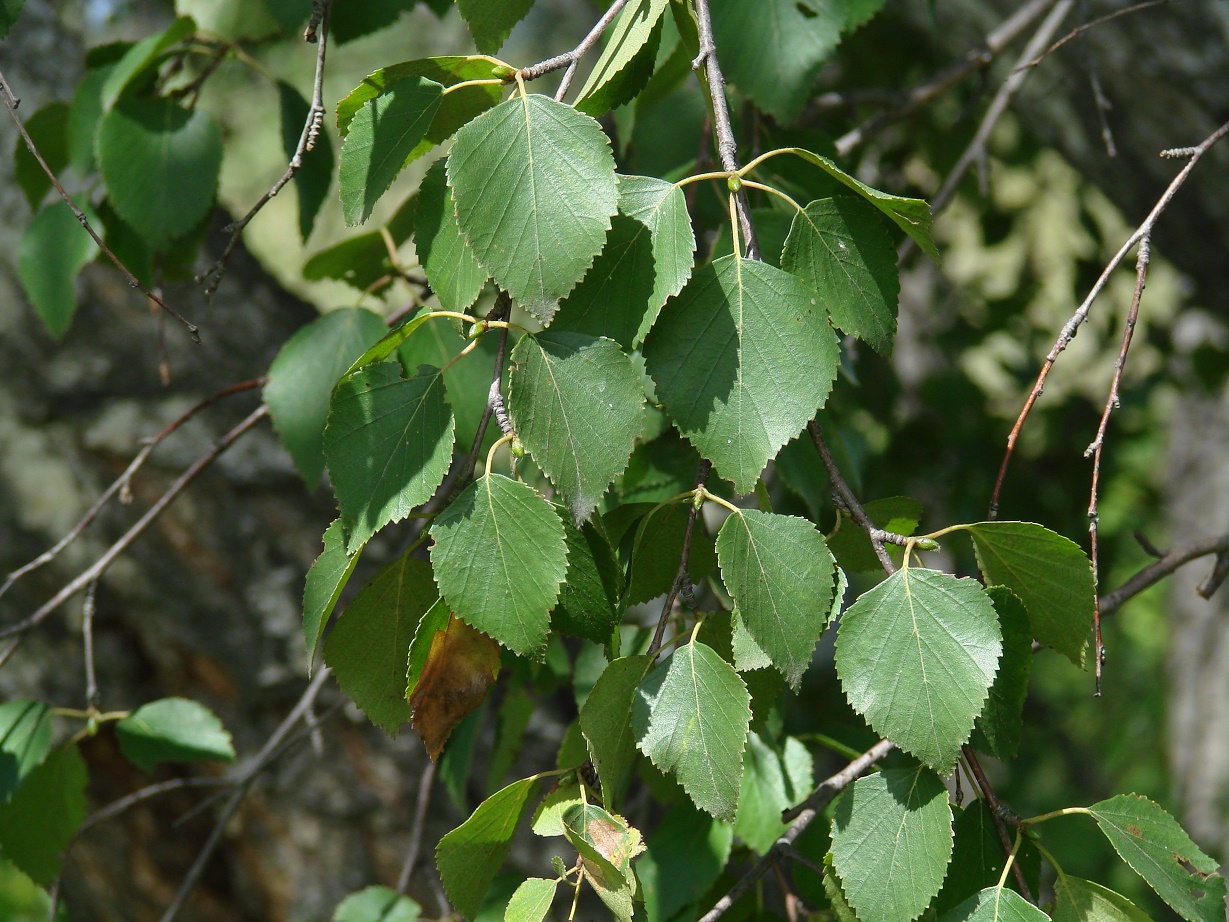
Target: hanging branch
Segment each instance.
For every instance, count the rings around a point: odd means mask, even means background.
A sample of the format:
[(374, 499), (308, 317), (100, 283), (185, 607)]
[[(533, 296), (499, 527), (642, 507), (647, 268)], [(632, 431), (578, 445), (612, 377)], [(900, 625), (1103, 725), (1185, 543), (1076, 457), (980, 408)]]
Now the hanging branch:
[(1210, 598), (1219, 584), (1212, 581), (1219, 569), (1224, 567), (1223, 561), (1229, 560), (1229, 533), (1218, 537), (1210, 538), (1172, 549), (1138, 571), (1118, 588), (1100, 597), (1097, 607), (1103, 617), (1113, 613), (1129, 600), (1171, 574), (1187, 563), (1204, 557), (1216, 555), (1217, 562), (1211, 574), (1200, 585), (1197, 591), (1203, 598)]
[(411, 836), (410, 846), (396, 886), (397, 891), (402, 894), (407, 894), (409, 886), (421, 849), (426, 819), (429, 808), (438, 765), (437, 761), (429, 759), (420, 779)]
[(317, 43), (316, 61), (312, 100), (298, 143), (285, 172), (242, 218), (226, 227), (230, 237), (220, 257), (206, 273), (197, 279), (198, 284), (204, 280), (206, 297), (212, 296), (218, 288), (232, 254), (246, 226), (265, 206), (301, 169), (304, 155), (314, 149), (324, 119), (323, 84), (327, 48), (328, 28), (331, 0), (315, 0), (313, 15), (304, 35), (305, 42)]
[(139, 290), (152, 302), (184, 326), (194, 341), (199, 344), (200, 338), (197, 326), (191, 323), (135, 277), (132, 273), (107, 245), (91, 224), (87, 217), (64, 188), (37, 148), (17, 110), (20, 101), (12, 92), (0, 70), (0, 97), (17, 127), (30, 153), (36, 160), (63, 200), (69, 207), (79, 222), (100, 249), (124, 276), (130, 286)]
[(1150, 238), (1156, 223), (1203, 155), (1229, 132), (1229, 122), (1225, 122), (1197, 146), (1163, 151), (1160, 156), (1170, 158), (1187, 157), (1187, 163), (1172, 181), (1145, 219), (1110, 260), (1085, 299), (1063, 327), (1054, 345), (1045, 360), (1036, 380), (1008, 437), (1006, 447), (990, 500), (988, 518), (997, 518), (1000, 495), (1014, 448), (1024, 424), (1041, 393), (1051, 369), (1061, 353), (1065, 350), (1090, 312), (1093, 303), (1106, 285), (1111, 274), (1135, 246), (1146, 237)]
[[(693, 502), (690, 508), (684, 534), (679, 563), (675, 576), (662, 608), (653, 638), (647, 651), (647, 656), (654, 657), (661, 647), (667, 622), (680, 591), (690, 578), (688, 572), (691, 546), (700, 505)], [(699, 464), (693, 486), (694, 491), (699, 491), (706, 484), (712, 465), (708, 460), (702, 459)]]
[[(990, 808), (992, 818), (1005, 855), (1009, 860), (1013, 852), (1012, 838), (1007, 831), (1007, 822), (1011, 821), (1018, 824), (1018, 820), (998, 799), (982, 767), (975, 751), (971, 746), (967, 745), (962, 747), (963, 755), (983, 798)], [(1036, 902), (1025, 878), (1020, 863), (1012, 861), (1012, 869), (1021, 894), (1032, 904)]]

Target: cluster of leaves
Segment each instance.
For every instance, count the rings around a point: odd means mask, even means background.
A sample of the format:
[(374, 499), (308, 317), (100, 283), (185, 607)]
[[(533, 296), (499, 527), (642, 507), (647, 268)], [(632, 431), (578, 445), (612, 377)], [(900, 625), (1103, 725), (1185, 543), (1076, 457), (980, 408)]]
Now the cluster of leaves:
[[(505, 894), (509, 922), (541, 922), (562, 883), (589, 884), (617, 919), (673, 919), (709, 900), (736, 842), (763, 856), (786, 828), (780, 813), (804, 800), (816, 781), (810, 750), (782, 726), (783, 698), (799, 688), (823, 634), (836, 621), (835, 668), (848, 704), (901, 752), (891, 765), (850, 785), (816, 829), (823, 874), (812, 898), (839, 918), (880, 922), (1048, 918), (1008, 886), (1008, 866), (985, 808), (953, 809), (944, 783), (967, 746), (1005, 760), (1016, 755), (1034, 643), (1083, 665), (1097, 593), (1088, 559), (1075, 543), (1031, 522), (970, 522), (911, 539), (922, 517), (916, 502), (893, 497), (866, 504), (873, 521), (905, 541), (898, 568), (874, 584), (878, 562), (866, 534), (842, 515), (827, 536), (811, 520), (774, 511), (768, 481), (807, 497), (817, 459), (799, 437), (824, 409), (853, 340), (888, 354), (896, 331), (896, 238), (902, 231), (936, 259), (926, 203), (868, 188), (823, 154), (784, 142), (738, 170), (639, 176), (631, 143), (613, 145), (598, 116), (627, 127), (687, 80), (699, 46), (694, 10), (681, 0), (632, 0), (624, 6), (573, 105), (529, 92), (517, 68), (493, 56), (532, 1), (458, 0), (480, 54), (406, 61), (376, 70), (337, 105), (339, 195), (347, 223), (363, 224), (405, 166), (448, 145), (389, 223), (314, 256), (303, 272), (372, 289), (386, 273), (388, 245), (412, 240), (433, 297), (391, 329), (364, 307), (332, 311), (293, 336), (270, 368), (264, 398), (279, 434), (310, 488), (327, 472), (340, 509), (306, 581), (303, 628), (310, 665), (320, 649), (344, 691), (389, 734), (411, 720), (434, 759), (468, 746), (465, 722), (503, 670), (526, 682), (505, 695), (496, 765), (507, 769), (537, 691), (573, 686), (579, 708), (554, 768), (497, 790), (437, 845), (437, 866), (450, 901), (468, 919), (478, 915), (526, 814), (536, 835), (564, 840), (575, 858)], [(101, 178), (99, 198), (83, 209), (139, 278), (189, 265), (212, 206), (223, 151), (218, 127), (167, 76), (201, 39), (186, 15), (157, 37), (93, 51), (74, 101), (37, 112), (28, 125), (53, 170)], [(876, 0), (827, 3), (744, 0), (713, 9), (716, 49), (736, 90), (781, 124), (796, 118), (839, 36), (876, 12)], [(5, 773), (0, 842), (13, 861), (44, 882), (83, 811), (84, 770), (71, 747), (50, 752), (45, 706), (26, 702), (0, 710), (0, 749), (19, 767)], [(1184, 918), (1205, 922), (1221, 911), (1225, 885), (1210, 862), (1155, 803), (1121, 795), (1087, 809), (1116, 851)], [(21, 279), (51, 333), (62, 335), (73, 313), (72, 278), (96, 254), (65, 203), (41, 206), (23, 241)], [(143, 769), (168, 759), (230, 756), (229, 740), (186, 701), (150, 704), (117, 725), (126, 754)], [(1122, 897), (1057, 870), (1055, 919), (1138, 919), (1141, 913)], [(326, 630), (364, 548), (381, 529), (412, 520), (414, 543), (374, 575)], [(377, 886), (346, 899), (336, 920), (416, 918), (411, 899)], [(924, 567), (918, 556), (960, 530), (972, 538), (981, 580)], [(300, 230), (309, 235), (333, 166), (323, 144), (299, 176)], [(636, 783), (681, 804), (646, 836), (618, 812)], [(52, 793), (66, 802), (64, 834), (33, 842), (20, 825)], [(755, 213), (763, 258), (750, 258), (739, 238), (736, 197), (751, 188), (768, 197)], [(641, 605), (681, 587), (689, 602), (667, 617), (671, 643), (659, 648)], [(309, 105), (293, 87), (279, 83), (287, 147), (292, 150)], [(379, 27), (404, 4), (373, 4), (365, 22), (334, 22), (342, 39)], [(19, 179), (34, 208), (51, 189), (19, 153)], [(1048, 853), (1030, 831), (1018, 859), (1023, 866)], [(473, 482), (448, 475), (483, 459)], [(711, 187), (689, 204), (687, 187), (700, 181)], [(505, 436), (485, 436), (490, 409)]]

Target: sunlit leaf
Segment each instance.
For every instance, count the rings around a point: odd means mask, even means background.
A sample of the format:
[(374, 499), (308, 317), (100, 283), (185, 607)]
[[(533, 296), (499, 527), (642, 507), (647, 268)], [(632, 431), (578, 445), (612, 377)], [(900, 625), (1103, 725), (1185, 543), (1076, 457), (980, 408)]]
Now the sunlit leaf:
[(162, 762), (180, 762), (213, 759), (229, 762), (234, 760), (235, 754), (231, 737), (217, 717), (201, 703), (183, 698), (165, 698), (144, 705), (116, 724), (116, 735), (122, 752), (129, 760), (147, 773)]
[(577, 97), (576, 108), (596, 117), (628, 101), (643, 89), (651, 75), (661, 32), (658, 24), (668, 5), (668, 0), (633, 0), (625, 6), (609, 29), (606, 44)]
[(50, 749), (52, 738), (49, 706), (43, 703), (25, 699), (17, 699), (0, 704), (0, 803), (4, 803), (20, 786), (28, 775), (43, 761)]
[(332, 922), (415, 922), (421, 915), (421, 907), (413, 899), (387, 887), (377, 885), (349, 895), (339, 904), (332, 917)]
[(504, 916), (505, 922), (541, 922), (546, 917), (554, 898), (558, 883), (558, 879), (528, 878), (519, 886), (508, 903)]
[(344, 530), (340, 520), (333, 522), (323, 534), (324, 550), (310, 568), (306, 577), (303, 599), (303, 630), (309, 673), (312, 667), (318, 645), (331, 614), (360, 557), (360, 551), (350, 555), (346, 554)]
[(1012, 890), (996, 887), (991, 887), (981, 891), (941, 918), (940, 922), (1046, 922), (1049, 918), (1046, 913), (1036, 907)]
[(487, 280), (487, 272), (479, 263), (462, 236), (455, 215), (455, 208), (451, 191), (446, 184), (445, 162), (441, 160), (431, 166), (420, 185), (415, 235), (415, 247), (427, 278), (443, 309), (463, 313), (476, 301)]
[(49, 887), (59, 874), (62, 862), (61, 855), (84, 818), (86, 807), (87, 768), (76, 746), (70, 745), (54, 751), (39, 765), (30, 772), (25, 781), (8, 802), (0, 805), (0, 848), (6, 859), (43, 887)]
[[(82, 268), (94, 259), (99, 251), (97, 244), (85, 230), (67, 203), (57, 200), (40, 209), (23, 232), (18, 257), (18, 272), (23, 288), (47, 330), (54, 338), (59, 339), (67, 332), (76, 309), (75, 281)], [(97, 230), (100, 226), (97, 216), (87, 204), (81, 209)]]
[(1150, 918), (1125, 897), (1096, 883), (1064, 874), (1059, 876), (1054, 885), (1056, 901), (1053, 917), (1054, 922), (1150, 922)]
[(621, 783), (634, 758), (637, 736), (633, 729), (631, 715), (637, 689), (644, 678), (651, 663), (650, 657), (638, 655), (616, 659), (607, 666), (594, 685), (580, 712), (580, 725), (601, 784), (602, 795), (607, 806), (614, 806)]

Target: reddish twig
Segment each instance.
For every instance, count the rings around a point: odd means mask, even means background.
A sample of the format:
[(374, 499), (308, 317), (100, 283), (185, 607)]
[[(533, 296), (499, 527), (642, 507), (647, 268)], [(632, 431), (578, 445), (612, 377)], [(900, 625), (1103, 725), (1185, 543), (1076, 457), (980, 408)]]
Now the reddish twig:
[(105, 243), (83, 212), (64, 188), (37, 148), (17, 110), (19, 102), (0, 71), (0, 96), (14, 121), (30, 153), (34, 157), (61, 197), (70, 208), (78, 221), (100, 249), (125, 277), (130, 286), (139, 290), (150, 300), (183, 325), (191, 336), (194, 342), (200, 343), (198, 327), (191, 323), (141, 282), (135, 276)]
[[(988, 804), (1005, 856), (1010, 857), (1013, 851), (1012, 839), (1007, 830), (1007, 822), (1018, 823), (1018, 819), (998, 800), (981, 765), (976, 753), (971, 746), (965, 745), (962, 749), (963, 755), (983, 798)], [(1034, 898), (1028, 885), (1019, 862), (1012, 862), (1012, 869), (1021, 894), (1028, 901), (1035, 904)]]
[(1196, 146), (1162, 151), (1163, 157), (1186, 157), (1189, 161), (1175, 177), (1144, 220), (1111, 259), (1080, 306), (1063, 327), (1054, 345), (1045, 360), (1036, 380), (1008, 437), (1006, 447), (990, 500), (988, 518), (997, 518), (999, 502), (1007, 470), (1022, 428), (1041, 393), (1051, 369), (1061, 353), (1065, 350), (1090, 312), (1093, 303), (1107, 283), (1110, 276), (1131, 250), (1143, 239), (1151, 236), (1156, 223), (1203, 155), (1229, 132), (1228, 121)]

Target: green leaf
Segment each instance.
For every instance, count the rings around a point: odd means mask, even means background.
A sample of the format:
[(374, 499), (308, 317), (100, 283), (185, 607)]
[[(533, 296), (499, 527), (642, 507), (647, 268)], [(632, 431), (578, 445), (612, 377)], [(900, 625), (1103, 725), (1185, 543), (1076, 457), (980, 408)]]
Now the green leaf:
[(789, 152), (818, 167), (842, 184), (856, 192), (885, 214), (914, 240), (924, 252), (937, 262), (941, 260), (930, 231), (932, 217), (929, 204), (923, 200), (892, 195), (875, 189), (861, 182), (843, 171), (830, 159), (800, 148), (790, 148)]
[(630, 870), (630, 861), (644, 850), (641, 834), (621, 817), (611, 814), (597, 806), (580, 804), (568, 809), (563, 816), (564, 835), (581, 856), (587, 879), (597, 894), (620, 922), (632, 922), (638, 885), (635, 875)]
[(455, 206), (451, 192), (446, 183), (446, 163), (439, 159), (427, 172), (420, 186), (415, 238), (417, 254), (427, 278), (443, 309), (462, 313), (473, 305), (482, 291), (488, 277), (462, 236), (455, 215)]
[(1149, 917), (1124, 896), (1093, 882), (1060, 874), (1054, 885), (1056, 903), (1053, 918), (1054, 922), (1150, 922)]
[(613, 219), (604, 247), (581, 282), (562, 303), (553, 328), (610, 337), (629, 350), (642, 342), (668, 299), (678, 294), (691, 276), (696, 243), (682, 188), (648, 176), (619, 176), (619, 213)]
[(531, 777), (514, 782), (484, 801), (465, 822), (443, 837), (436, 848), (436, 858), (442, 884), (452, 905), (468, 919), (473, 919), (481, 906), (483, 898), (509, 851), (513, 834), (538, 786), (538, 779)]
[[(689, 512), (685, 505), (673, 504), (652, 512), (641, 521), (632, 551), (631, 573), (626, 595), (626, 604), (637, 604), (648, 601), (669, 591), (677, 573)], [(694, 529), (689, 561), (688, 574), (693, 581), (703, 580), (712, 570), (716, 562), (712, 540), (698, 518)]]
[(649, 656), (638, 655), (616, 659), (608, 665), (598, 678), (580, 711), (580, 726), (600, 781), (604, 802), (609, 808), (614, 806), (625, 775), (630, 768), (635, 756), (637, 734), (633, 730), (631, 716), (637, 690), (652, 662)]
[(714, 39), (725, 75), (762, 108), (784, 123), (792, 122), (798, 117), (810, 95), (821, 66), (839, 42), (840, 33), (845, 24), (845, 3), (825, 0), (728, 0), (714, 5), (712, 13)]
[(330, 38), (340, 45), (385, 28), (395, 23), (403, 12), (407, 12), (416, 5), (416, 0), (365, 0), (361, 3), (341, 3), (330, 14)]
[(833, 917), (838, 922), (858, 922), (858, 918), (846, 897), (839, 878), (835, 870), (832, 853), (828, 852), (824, 857), (823, 865), (822, 890), (829, 902)]
[[(176, 0), (175, 8), (182, 15), (193, 15), (200, 31), (214, 34), (224, 39), (253, 41), (270, 37), (280, 30), (279, 18), (275, 15), (283, 0), (215, 0)], [(287, 12), (283, 9), (280, 16), (285, 17)]]
[(1218, 872), (1217, 863), (1200, 850), (1176, 821), (1156, 803), (1139, 795), (1118, 795), (1089, 807), (1102, 832), (1123, 860), (1159, 894), (1163, 900), (1188, 922), (1219, 922), (1223, 918), (1226, 892), (1225, 880)]
[(821, 303), (828, 309), (834, 326), (865, 341), (881, 354), (889, 355), (895, 333), (899, 283), (896, 265), (896, 249), (884, 231), (881, 217), (874, 207), (864, 199), (843, 195), (811, 202), (795, 216), (782, 253), (782, 268), (800, 278), (819, 294)]
[[(379, 69), (368, 76), (337, 105), (337, 122), (339, 133), (344, 139), (355, 115), (365, 102), (374, 98), (394, 83), (411, 77), (422, 77), (449, 88), (459, 83), (492, 78), (491, 62), (485, 59), (462, 56), (440, 56), (400, 63)], [(478, 85), (465, 87), (444, 95), (424, 138), (407, 156), (406, 165), (448, 139), (463, 125), (500, 101), (504, 93), (502, 85)]]
[(422, 615), (410, 644), (404, 696), (407, 701), (411, 699), (425, 668), (436, 633), (448, 629), (452, 615), (447, 604), (441, 597)]
[(729, 860), (733, 837), (732, 827), (685, 803), (668, 810), (649, 836), (646, 851), (637, 861), (636, 870), (641, 886), (648, 922), (665, 922), (676, 917), (682, 909), (699, 901), (717, 881)]
[(19, 16), (25, 0), (0, 0), (0, 38), (5, 37)]
[(738, 801), (742, 758), (750, 721), (750, 695), (736, 671), (706, 645), (694, 641), (676, 649), (670, 658), (649, 673), (640, 686), (632, 707), (632, 725), (639, 747), (662, 772), (672, 772), (696, 805), (719, 819), (734, 820)]
[[(377, 294), (384, 291), (394, 280), (395, 275), (385, 234), (379, 230), (373, 230), (341, 241), (314, 254), (305, 263), (303, 269), (304, 280), (315, 281), (328, 278), (342, 281), (363, 294)], [(396, 246), (400, 247), (414, 230), (417, 196), (410, 196), (386, 224), (386, 230)]]
[(744, 753), (741, 794), (733, 832), (759, 855), (765, 855), (789, 825), (781, 820), (782, 811), (800, 802), (809, 794), (813, 785), (813, 760), (806, 748), (795, 738), (787, 738), (779, 753), (761, 734), (753, 733), (748, 737), (748, 746)]
[(494, 747), (488, 759), (487, 789), (492, 790), (497, 788), (514, 764), (523, 742), (525, 729), (537, 708), (534, 698), (524, 686), (513, 686), (506, 691), (498, 711), (498, 727)]
[(535, 811), (532, 820), (531, 827), (534, 834), (543, 837), (564, 836), (563, 813), (572, 806), (584, 804), (585, 800), (582, 796), (579, 781), (572, 780), (548, 792)]
[(1014, 593), (1002, 586), (994, 586), (986, 590), (998, 616), (1003, 637), (1003, 654), (984, 709), (977, 721), (972, 739), (975, 747), (1002, 760), (1014, 758), (1018, 748), (1022, 726), (1022, 712), (1027, 690), (1032, 658), (1031, 634), (1027, 611)]
[(437, 369), (425, 367), (409, 380), (401, 378), (399, 366), (389, 362), (366, 366), (344, 378), (335, 389), (324, 437), (324, 451), (348, 536), (348, 550), (355, 550), (386, 524), (404, 519), (418, 506), (430, 499), (446, 475), (452, 456), (454, 423), (445, 399), (443, 378)]
[(342, 689), (373, 723), (395, 738), (401, 725), (410, 719), (411, 710), (406, 697), (406, 680), (410, 645), (420, 621), (439, 597), (429, 564), (405, 554), (386, 565), (363, 588), (348, 606), (325, 642), (323, 659), (333, 670)]
[[(328, 132), (321, 130), (317, 135), (313, 149), (302, 154), (301, 165), (293, 179), (298, 196), (299, 230), (301, 239), (306, 242), (312, 231), (316, 217), (327, 196), (331, 183), (334, 160), (332, 145)], [(310, 104), (295, 87), (283, 81), (278, 81), (283, 149), (289, 160), (296, 153), (310, 110)]]
[[(456, 445), (460, 451), (468, 451), (474, 440), (486, 406), (497, 348), (498, 336), (484, 336), (469, 356), (453, 362), (464, 348), (472, 346), (472, 342), (450, 322), (434, 322), (425, 324), (396, 351), (397, 358), (409, 373), (424, 364), (442, 368), (447, 399), (454, 412)], [(482, 444), (487, 448), (502, 434), (497, 427), (489, 424)]]
[(171, 100), (124, 99), (103, 115), (98, 126), (97, 149), (99, 165), (111, 203), (118, 215), (152, 248), (161, 250), (197, 226), (208, 215), (215, 197), (222, 158), (221, 128), (211, 116), (199, 109), (187, 110)]
[(565, 105), (537, 94), (512, 98), (482, 114), (458, 131), (448, 159), (448, 179), (455, 199), (459, 224), (474, 253), (504, 291), (545, 325), (553, 317), (559, 302), (581, 279), (602, 247), (617, 206), (617, 187), (609, 141), (596, 121)]
[(126, 88), (151, 72), (168, 50), (192, 36), (197, 27), (191, 17), (184, 16), (177, 19), (162, 33), (150, 36), (132, 45), (115, 64), (102, 88), (101, 101), (104, 110), (111, 110)]
[(323, 446), (330, 399), (334, 386), (358, 356), (382, 337), (386, 331), (383, 321), (371, 311), (359, 308), (331, 311), (296, 332), (282, 347), (270, 367), (263, 395), (275, 428), (311, 491), (317, 486), (325, 465)]
[(351, 226), (366, 222), (380, 197), (385, 193), (404, 166), (409, 155), (423, 139), (439, 107), (443, 88), (440, 84), (422, 77), (411, 77), (393, 83), (377, 96), (363, 103), (351, 122), (341, 150), (339, 174), (343, 212), (346, 223)]
[(517, 23), (521, 21), (533, 6), (535, 0), (456, 0), (461, 16), (468, 24), (478, 50), (481, 54), (492, 55), (498, 51)]
[[(775, 208), (752, 208), (751, 219), (756, 229), (758, 241), (764, 262), (777, 268), (783, 268), (780, 257), (792, 224), (792, 216)], [(728, 219), (719, 229), (710, 253), (710, 261), (733, 254), (733, 239)]]
[(942, 917), (941, 922), (1046, 922), (1049, 918), (1046, 913), (1034, 906), (1013, 890), (990, 887), (979, 892), (946, 915)]
[(556, 892), (558, 879), (528, 878), (517, 888), (507, 906), (504, 917), (505, 922), (542, 922), (548, 913)]
[(921, 914), (940, 890), (952, 852), (952, 820), (946, 787), (935, 773), (920, 766), (906, 769), (888, 769), (860, 779), (837, 800), (832, 828), (832, 856), (848, 901), (863, 922), (910, 922)]
[(341, 521), (337, 520), (328, 527), (323, 536), (324, 549), (307, 573), (303, 599), (303, 630), (309, 673), (312, 667), (318, 645), (331, 614), (360, 557), (360, 551), (348, 556), (346, 552), (344, 531)]
[(636, 438), (643, 426), (644, 392), (640, 374), (630, 359), (613, 340), (550, 330), (539, 334), (523, 336), (511, 354), (508, 411), (515, 430), (536, 463), (561, 492), (577, 522), (587, 519), (608, 487), (625, 469)]
[(85, 177), (95, 171), (95, 142), (97, 126), (103, 113), (101, 97), (102, 88), (112, 69), (112, 64), (91, 68), (81, 77), (74, 90), (67, 128), (67, 136), (69, 151), (69, 162), (78, 176)]
[(852, 30), (857, 28), (869, 20), (882, 9), (887, 0), (846, 0), (847, 9), (846, 22), (846, 29)]
[(49, 705), (30, 700), (19, 699), (0, 704), (0, 804), (5, 803), (37, 766), (42, 763), (50, 749), (52, 738)]
[(741, 510), (728, 516), (718, 532), (716, 547), (722, 578), (751, 637), (796, 690), (812, 658), (816, 644), (825, 627), (832, 605), (834, 561), (819, 531), (806, 519), (751, 510)]
[(69, 843), (84, 818), (86, 809), (85, 790), (88, 781), (86, 766), (75, 745), (53, 751), (37, 768), (31, 771), (25, 782), (7, 803), (0, 805), (0, 850), (10, 862), (43, 887), (49, 887), (60, 873), (62, 851)]
[[(18, 272), (24, 291), (50, 334), (59, 341), (67, 331), (76, 309), (75, 281), (82, 268), (97, 256), (99, 248), (65, 201), (57, 200), (40, 209), (23, 232), (18, 257)], [(86, 203), (82, 210), (95, 228), (102, 226), (92, 208)]]
[(1022, 522), (996, 522), (979, 523), (967, 527), (974, 541), (979, 565), (986, 583), (1005, 586), (1017, 595), (1027, 608), (1034, 638), (1068, 657), (1076, 665), (1083, 666), (1096, 600), (1096, 589), (1090, 560), (1077, 544), (1037, 524)]
[(609, 643), (620, 618), (618, 604), (623, 588), (623, 571), (600, 525), (591, 521), (577, 528), (568, 512), (558, 509), (563, 520), (568, 556), (568, 569), (557, 604), (551, 615), (552, 628), (560, 633), (582, 637), (603, 645)]
[(235, 755), (231, 737), (217, 717), (200, 702), (182, 698), (165, 698), (144, 705), (116, 724), (116, 734), (122, 753), (135, 765), (147, 772), (162, 762), (182, 762), (214, 759), (232, 763)]
[(554, 607), (567, 566), (567, 553), (562, 522), (553, 507), (529, 486), (500, 475), (488, 474), (469, 486), (436, 520), (431, 530), (435, 541), (430, 554), (441, 593), (457, 616), (510, 649), (525, 656), (538, 657), (544, 649), (550, 629), (549, 612)]
[[(836, 530), (827, 539), (828, 546), (842, 568), (852, 572), (871, 572), (882, 571), (882, 565), (875, 554), (865, 530), (847, 515), (842, 514), (839, 518)], [(893, 533), (908, 536), (914, 533), (922, 517), (922, 504), (911, 497), (889, 497), (865, 503), (864, 508), (873, 525)], [(899, 563), (901, 550), (889, 545), (887, 550)], [(817, 457), (813, 446), (807, 445), (807, 449)]]
[(792, 276), (761, 262), (731, 256), (699, 268), (645, 341), (645, 359), (661, 400), (682, 434), (743, 494), (750, 492), (768, 460), (790, 439), (796, 436), (824, 403), (835, 377), (840, 354), (836, 337), (813, 293)]
[[(68, 135), (69, 105), (63, 102), (53, 102), (33, 113), (25, 122), (26, 130), (51, 171), (58, 175), (69, 163)], [(14, 178), (25, 195), (32, 210), (36, 211), (53, 184), (26, 145), (24, 138), (19, 135), (15, 144), (12, 170)]]
[(996, 671), (1002, 648), (1002, 637), (993, 606), (977, 582), (926, 569), (902, 569), (862, 595), (842, 616), (836, 643), (836, 669), (849, 702), (875, 730), (938, 771), (947, 771), (954, 765), (961, 746), (968, 740), (974, 721), (981, 712)]
[[(978, 799), (958, 814), (953, 825), (954, 844), (949, 871), (941, 891), (934, 901), (933, 910), (941, 918), (950, 910), (985, 888), (997, 885), (1005, 863), (1005, 852), (997, 831), (993, 814), (984, 800)], [(1014, 860), (1023, 870), (1026, 880), (1035, 880), (1040, 868), (1040, 855), (1033, 844), (1026, 837)], [(1007, 883), (1013, 888), (1017, 887), (1013, 874), (1008, 874)]]
[(421, 915), (422, 910), (419, 904), (409, 897), (383, 886), (370, 886), (360, 891), (349, 895), (339, 904), (332, 917), (332, 922), (415, 922)]
[(644, 87), (652, 73), (661, 32), (659, 22), (668, 4), (668, 0), (634, 0), (625, 6), (609, 29), (606, 45), (577, 97), (576, 108), (593, 116), (598, 116), (634, 98)]

